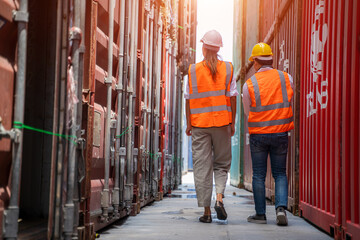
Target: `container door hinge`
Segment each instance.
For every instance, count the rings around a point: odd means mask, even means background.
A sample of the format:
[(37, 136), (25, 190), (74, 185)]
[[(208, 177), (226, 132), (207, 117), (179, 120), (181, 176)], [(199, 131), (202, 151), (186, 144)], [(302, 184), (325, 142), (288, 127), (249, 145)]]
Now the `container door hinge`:
[(66, 237), (67, 236), (71, 236), (73, 232), (73, 224), (74, 218), (73, 220), (74, 212), (74, 204), (72, 203), (66, 203), (63, 209), (64, 219), (63, 231)]
[(10, 206), (4, 211), (3, 228), (3, 234), (4, 238), (17, 238), (18, 229), (18, 225), (19, 209), (17, 206)]
[(335, 231), (333, 234), (334, 239), (339, 240), (337, 239), (342, 239), (343, 229), (341, 224), (339, 224), (335, 223), (334, 225)]
[(3, 138), (8, 138), (12, 140), (13, 142), (18, 143), (20, 142), (21, 134), (21, 130), (17, 129), (6, 130), (3, 126), (1, 116), (0, 118), (0, 141)]
[(27, 23), (29, 19), (29, 13), (24, 11), (19, 11), (13, 10), (13, 19), (18, 22), (25, 22)]

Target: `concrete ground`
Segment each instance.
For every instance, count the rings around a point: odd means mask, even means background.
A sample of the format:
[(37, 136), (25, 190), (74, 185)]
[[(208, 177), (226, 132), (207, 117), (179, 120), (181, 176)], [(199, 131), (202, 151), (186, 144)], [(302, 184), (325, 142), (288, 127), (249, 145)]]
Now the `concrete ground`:
[[(248, 215), (254, 214), (254, 203), (252, 199), (252, 193), (245, 190), (236, 188), (228, 185), (226, 190), (224, 202), (228, 215), (228, 220), (222, 221), (215, 219), (216, 215), (213, 209), (213, 222), (210, 224), (205, 224), (198, 221), (198, 217), (202, 215), (204, 209), (197, 207), (196, 197), (192, 172), (183, 177), (183, 184), (169, 196), (158, 202), (155, 202), (149, 206), (142, 208), (140, 214), (134, 217), (128, 217), (115, 223), (111, 226), (99, 232), (100, 238), (104, 240), (121, 239), (171, 240), (184, 239), (188, 240), (192, 239), (201, 240), (219, 239), (236, 240), (252, 240), (273, 239), (326, 240), (331, 239), (331, 237), (314, 227), (303, 219), (288, 213), (289, 226), (285, 227), (280, 227), (276, 225), (274, 205), (267, 205), (267, 224), (263, 225), (248, 223), (246, 219)], [(213, 193), (213, 200), (216, 198)]]

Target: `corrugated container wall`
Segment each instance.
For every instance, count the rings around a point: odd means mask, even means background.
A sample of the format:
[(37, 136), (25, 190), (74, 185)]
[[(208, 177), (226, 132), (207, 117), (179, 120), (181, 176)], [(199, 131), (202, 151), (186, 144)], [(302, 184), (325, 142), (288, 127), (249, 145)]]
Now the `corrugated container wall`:
[(302, 41), (301, 114), (300, 171), (300, 208), (302, 216), (308, 219), (312, 222), (331, 234), (337, 239), (360, 239), (360, 228), (359, 221), (360, 211), (359, 207), (360, 203), (359, 134), (359, 105), (360, 23), (360, 2), (352, 0), (346, 1), (314, 0), (304, 2)]
[(195, 62), (196, 54), (195, 50), (196, 46), (197, 12), (197, 1), (191, 0), (179, 0), (179, 32), (178, 36), (179, 40), (179, 45), (184, 47), (179, 47), (178, 50), (179, 68), (183, 77), (181, 80), (181, 84), (179, 90), (181, 89), (182, 105), (181, 114), (180, 112), (181, 118), (182, 138), (181, 142), (182, 150), (181, 148), (182, 164), (182, 172), (185, 173), (192, 170), (192, 157), (189, 151), (191, 145), (190, 140), (191, 137), (187, 136), (185, 132), (186, 127), (185, 100), (183, 96), (183, 93), (185, 78), (187, 78), (188, 70), (190, 64)]

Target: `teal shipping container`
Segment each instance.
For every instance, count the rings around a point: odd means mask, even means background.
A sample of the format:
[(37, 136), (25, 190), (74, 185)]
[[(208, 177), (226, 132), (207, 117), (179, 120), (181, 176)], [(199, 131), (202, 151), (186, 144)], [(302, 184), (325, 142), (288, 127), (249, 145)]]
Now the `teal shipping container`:
[[(251, 3), (251, 7), (247, 8), (247, 1), (241, 0), (234, 0), (234, 22), (233, 27), (234, 31), (233, 38), (233, 56), (234, 74), (236, 78), (238, 91), (240, 94), (237, 99), (236, 130), (235, 135), (232, 139), (232, 165), (230, 171), (230, 185), (237, 187), (244, 187), (244, 164), (244, 150), (246, 150), (244, 143), (245, 136), (244, 115), (241, 97), (242, 87), (245, 81), (245, 72), (241, 70), (247, 62), (248, 57), (251, 53), (252, 45), (258, 41), (259, 35), (259, 31), (257, 31), (258, 25), (258, 18), (251, 17), (257, 15), (256, 9), (259, 10), (260, 0), (253, 0)], [(252, 33), (247, 35), (246, 32)], [(243, 19), (248, 19), (247, 21)]]
[[(239, 187), (239, 188), (243, 186), (242, 176), (243, 172), (243, 169), (241, 159), (241, 153), (242, 153), (241, 149), (243, 149), (243, 146), (241, 146), (242, 132), (243, 127), (240, 125), (244, 122), (239, 119), (244, 115), (239, 111), (242, 111), (241, 97), (237, 95), (237, 112), (235, 122), (235, 133), (231, 140), (232, 144), (232, 160), (230, 172), (230, 183), (232, 186)], [(237, 88), (240, 93), (241, 86), (240, 81), (238, 81), (237, 84)]]

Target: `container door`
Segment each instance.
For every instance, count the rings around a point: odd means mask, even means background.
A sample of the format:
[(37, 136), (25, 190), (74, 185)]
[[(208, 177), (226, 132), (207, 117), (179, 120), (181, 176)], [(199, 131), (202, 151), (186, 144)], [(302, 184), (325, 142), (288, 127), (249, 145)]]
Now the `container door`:
[[(17, 25), (13, 20), (12, 15), (12, 11), (16, 9), (15, 2), (0, 1), (0, 77), (1, 81), (0, 88), (0, 125), (7, 130), (10, 130), (12, 126), (13, 112), (13, 101), (15, 74), (15, 58), (17, 42)], [(9, 197), (10, 192), (7, 189), (12, 160), (11, 155), (11, 139), (2, 138), (0, 141), (0, 213), (0, 236), (2, 236), (3, 211), (7, 207), (10, 196)]]
[(360, 211), (360, 166), (359, 161), (360, 157), (359, 153), (360, 145), (359, 137), (360, 133), (359, 122), (359, 107), (360, 98), (359, 89), (360, 73), (359, 69), (360, 63), (360, 1), (353, 0), (349, 1), (345, 1), (344, 29), (345, 33), (344, 38), (344, 47), (343, 76), (342, 87), (343, 91), (342, 110), (342, 162), (342, 183), (338, 193), (341, 197), (342, 205), (342, 228), (343, 230), (342, 239), (356, 239), (360, 237), (360, 227), (359, 223)]
[(340, 219), (340, 200), (339, 195), (340, 183), (340, 149), (341, 133), (339, 127), (341, 119), (341, 83), (344, 79), (341, 74), (342, 69), (341, 65), (342, 59), (344, 27), (340, 24), (344, 15), (344, 5), (342, 1), (322, 1), (304, 1), (303, 10), (302, 53), (301, 87), (300, 162), (300, 214), (329, 233), (334, 235)]

